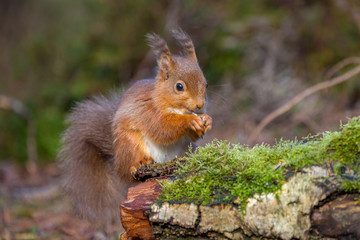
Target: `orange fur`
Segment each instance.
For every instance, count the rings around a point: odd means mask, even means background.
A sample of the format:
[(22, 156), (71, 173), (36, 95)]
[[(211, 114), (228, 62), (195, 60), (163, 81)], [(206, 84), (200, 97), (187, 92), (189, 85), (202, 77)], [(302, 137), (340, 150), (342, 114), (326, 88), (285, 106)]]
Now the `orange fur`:
[(64, 186), (84, 214), (95, 220), (106, 221), (110, 217), (119, 217), (118, 208), (113, 208), (126, 197), (127, 188), (136, 184), (132, 174), (140, 165), (152, 162), (164, 162), (183, 155), (189, 145), (197, 140), (212, 128), (212, 118), (205, 113), (207, 83), (199, 66), (191, 39), (181, 29), (173, 32), (174, 36), (185, 50), (185, 56), (175, 56), (171, 54), (165, 41), (155, 34), (148, 35), (149, 44), (153, 49), (158, 61), (158, 73), (154, 79), (141, 80), (132, 85), (121, 97), (103, 98), (98, 98), (81, 103), (73, 110), (69, 120), (71, 125), (65, 133), (63, 138), (64, 146), (61, 152), (61, 164), (64, 171)]

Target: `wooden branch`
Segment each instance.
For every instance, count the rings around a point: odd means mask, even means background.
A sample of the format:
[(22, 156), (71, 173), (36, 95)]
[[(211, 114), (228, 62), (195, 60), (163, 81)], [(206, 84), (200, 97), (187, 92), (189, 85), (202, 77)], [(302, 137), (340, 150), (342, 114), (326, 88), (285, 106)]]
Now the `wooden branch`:
[(354, 64), (360, 64), (360, 57), (349, 57), (339, 62), (330, 68), (326, 73), (324, 79), (329, 79), (333, 78), (336, 73), (337, 73), (342, 69), (347, 66)]
[(340, 236), (344, 238), (352, 239), (358, 239), (360, 236), (360, 205), (358, 201), (359, 194), (348, 194), (337, 197), (335, 200), (326, 203), (322, 206), (314, 210), (314, 211), (311, 217), (313, 228), (317, 235), (322, 235), (327, 237), (336, 238)]
[(121, 215), (121, 219), (123, 226), (126, 231), (122, 238), (126, 238), (131, 237), (134, 239), (154, 239), (154, 235), (152, 233), (152, 229), (148, 220), (144, 213), (149, 210), (151, 205), (159, 195), (161, 191), (160, 185), (157, 180), (151, 179), (146, 182), (140, 184), (133, 188), (129, 188), (128, 193), (128, 199), (121, 203), (120, 207)]
[(337, 77), (333, 78), (329, 80), (315, 85), (305, 90), (297, 95), (286, 104), (267, 115), (257, 126), (251, 133), (248, 139), (247, 144), (249, 145), (253, 145), (256, 139), (260, 134), (265, 127), (276, 118), (285, 113), (305, 98), (319, 91), (336, 85), (346, 81), (360, 73), (360, 65), (353, 69)]
[[(348, 239), (360, 239), (360, 207), (358, 203), (359, 193), (344, 194), (341, 190), (340, 178), (336, 177), (331, 165), (322, 167), (318, 166), (306, 167), (289, 178), (276, 195), (272, 193), (266, 194), (255, 194), (253, 198), (248, 199), (246, 208), (243, 214), (238, 210), (238, 200), (234, 199), (231, 203), (227, 202), (208, 205), (202, 205), (186, 202), (154, 202), (161, 191), (161, 185), (155, 180), (149, 180), (129, 189), (128, 199), (121, 204), (121, 218), (126, 232), (121, 239), (200, 239), (282, 239), (286, 240), (295, 239), (308, 239), (312, 237), (319, 239), (329, 237), (337, 239), (342, 236)], [(358, 177), (354, 171), (346, 170), (356, 178)]]
[(149, 210), (151, 205), (159, 195), (161, 191), (161, 187), (158, 181), (166, 178), (177, 170), (177, 166), (182, 164), (183, 160), (177, 159), (172, 159), (174, 160), (164, 163), (157, 163), (142, 165), (137, 169), (133, 176), (136, 180), (145, 182), (128, 189), (128, 199), (120, 204), (121, 219), (123, 226), (126, 231), (123, 235), (121, 239), (126, 239), (130, 237), (134, 240), (139, 239), (154, 239), (151, 227), (147, 217), (144, 213)]
[(157, 163), (142, 165), (139, 167), (133, 175), (134, 178), (139, 181), (144, 181), (150, 178), (163, 177), (169, 176), (177, 170), (177, 166), (181, 165), (184, 161), (184, 160), (177, 159), (177, 158), (165, 163)]

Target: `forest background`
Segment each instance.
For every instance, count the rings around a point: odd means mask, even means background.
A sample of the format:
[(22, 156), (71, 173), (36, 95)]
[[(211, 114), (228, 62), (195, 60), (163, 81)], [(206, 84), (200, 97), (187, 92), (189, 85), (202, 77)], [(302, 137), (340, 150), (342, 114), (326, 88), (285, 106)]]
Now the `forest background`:
[[(35, 152), (32, 153), (42, 166), (55, 162), (56, 155), (61, 145), (61, 134), (66, 127), (65, 118), (76, 102), (97, 94), (106, 94), (110, 91), (124, 89), (137, 80), (154, 76), (155, 59), (146, 43), (145, 34), (151, 32), (158, 33), (167, 40), (174, 54), (178, 47), (168, 32), (179, 25), (191, 36), (195, 44), (199, 62), (209, 83), (209, 96), (208, 114), (214, 118), (213, 130), (201, 141), (202, 145), (216, 138), (244, 144), (254, 129), (268, 114), (287, 103), (296, 95), (306, 89), (327, 79), (335, 64), (350, 57), (355, 64), (359, 64), (360, 46), (360, 2), (356, 0), (281, 0), (265, 1), (243, 0), (206, 1), (184, 0), (137, 1), (127, 0), (40, 0), (36, 1), (18, 0), (1, 0), (0, 8), (0, 96), (18, 100), (27, 111), (25, 118), (4, 107), (0, 109), (0, 162), (23, 165), (29, 158), (28, 119), (32, 120), (34, 127), (32, 143)], [(289, 139), (298, 138), (326, 130), (338, 130), (339, 122), (360, 114), (360, 74), (348, 81), (310, 96), (270, 123), (256, 139), (255, 143), (267, 142), (272, 145), (279, 138)], [(355, 66), (351, 64), (337, 72), (335, 76), (340, 75)]]
[[(136, 80), (154, 76), (155, 61), (145, 41), (145, 33), (155, 32), (165, 37), (176, 53), (176, 45), (170, 36), (169, 29), (180, 26), (191, 35), (195, 44), (200, 64), (209, 83), (209, 102), (208, 111), (214, 119), (214, 129), (203, 142), (207, 142), (215, 137), (245, 144), (253, 128), (269, 113), (288, 102), (293, 96), (315, 84), (324, 81), (327, 71), (342, 59), (360, 55), (360, 4), (357, 0), (297, 1), (290, 0), (260, 1), (245, 0), (241, 1), (154, 1), (150, 5), (149, 1), (82, 0), (78, 1), (62, 0), (45, 1), (3, 0), (0, 4), (0, 93), (20, 100), (28, 109), (36, 124), (36, 141), (40, 162), (54, 161), (60, 142), (61, 134), (65, 127), (64, 119), (75, 102), (97, 94), (107, 94), (110, 90), (125, 89)], [(360, 85), (358, 76), (352, 80), (307, 98), (289, 112), (276, 119), (261, 133), (257, 141), (272, 143), (281, 137), (287, 139), (327, 130), (336, 129), (341, 121), (360, 113)], [(21, 162), (26, 161), (26, 121), (12, 112), (0, 109), (0, 159)]]

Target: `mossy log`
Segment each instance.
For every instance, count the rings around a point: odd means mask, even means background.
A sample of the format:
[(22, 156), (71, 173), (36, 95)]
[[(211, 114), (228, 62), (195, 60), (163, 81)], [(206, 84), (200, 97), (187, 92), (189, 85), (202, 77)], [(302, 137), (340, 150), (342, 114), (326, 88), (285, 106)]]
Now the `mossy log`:
[(126, 231), (126, 236), (135, 239), (153, 239), (152, 228), (145, 213), (149, 210), (151, 205), (161, 192), (161, 188), (159, 183), (155, 180), (149, 180), (134, 187), (128, 190), (128, 199), (121, 203), (120, 207), (121, 213), (121, 219), (123, 226)]
[(139, 239), (153, 239), (152, 228), (149, 222), (146, 214), (152, 204), (159, 195), (161, 191), (161, 187), (158, 181), (162, 179), (166, 179), (168, 175), (172, 174), (176, 170), (176, 166), (179, 162), (179, 159), (175, 159), (170, 162), (166, 163), (142, 165), (136, 171), (133, 176), (137, 181), (145, 181), (135, 187), (129, 188), (127, 200), (121, 203), (120, 207), (122, 224), (126, 231), (123, 235), (121, 239), (133, 238), (134, 240)]
[[(303, 169), (287, 179), (278, 194), (257, 194), (252, 198), (248, 199), (246, 208), (243, 212), (238, 209), (238, 199), (234, 199), (231, 203), (219, 203), (208, 205), (198, 205), (194, 203), (166, 202), (154, 202), (161, 190), (160, 184), (155, 180), (148, 181), (130, 189), (128, 199), (121, 204), (122, 222), (127, 232), (127, 236), (133, 239), (268, 239), (308, 239), (312, 238), (319, 239), (325, 238), (336, 239), (360, 239), (360, 215), (359, 194), (343, 193), (340, 189), (340, 184), (331, 167), (312, 166)], [(354, 172), (349, 170), (347, 176), (351, 176)]]
[[(189, 153), (185, 158), (175, 164), (170, 162), (171, 167), (164, 167), (170, 163), (139, 168), (147, 174), (135, 174), (135, 176), (163, 176), (172, 172), (172, 179), (165, 181), (160, 185), (155, 181), (141, 184), (129, 191), (129, 199), (121, 205), (122, 217), (128, 236), (146, 239), (292, 239), (360, 239), (360, 117), (354, 117), (341, 127), (341, 131), (327, 132), (298, 141), (281, 141), (273, 147), (263, 144), (252, 147), (220, 141), (214, 141)], [(125, 216), (139, 216), (131, 220)], [(154, 167), (156, 174), (151, 173)], [(148, 228), (140, 227), (147, 224)]]

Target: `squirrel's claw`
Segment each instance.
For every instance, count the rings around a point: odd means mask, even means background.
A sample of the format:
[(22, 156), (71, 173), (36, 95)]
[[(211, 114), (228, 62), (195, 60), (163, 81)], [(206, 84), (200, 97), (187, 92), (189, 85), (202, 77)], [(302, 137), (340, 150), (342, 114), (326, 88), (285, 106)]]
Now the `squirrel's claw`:
[(138, 168), (144, 165), (151, 164), (153, 164), (155, 162), (152, 157), (145, 157), (136, 162), (135, 166), (131, 166), (130, 171), (131, 175), (135, 178), (136, 178), (136, 173)]
[(142, 165), (150, 164), (154, 163), (154, 161), (152, 157), (145, 157), (136, 163), (136, 167), (140, 167)]
[(135, 175), (137, 174), (135, 174), (137, 170), (138, 169), (134, 166), (131, 166), (130, 170), (131, 176), (135, 178)]
[(202, 120), (199, 116), (197, 116), (191, 121), (190, 125), (190, 129), (194, 131), (199, 137), (202, 137), (204, 134), (205, 128), (204, 124)]
[(201, 117), (204, 123), (205, 131), (204, 129), (204, 134), (212, 128), (212, 119), (209, 115), (205, 114), (204, 114), (202, 115), (201, 116)]
[(199, 139), (199, 138), (203, 138), (204, 134), (209, 130), (211, 129), (212, 125), (212, 121), (211, 117), (206, 114), (202, 114), (200, 115), (196, 115), (196, 116), (190, 123), (190, 129), (193, 130), (189, 132), (191, 133), (189, 134), (192, 141), (195, 141)]

